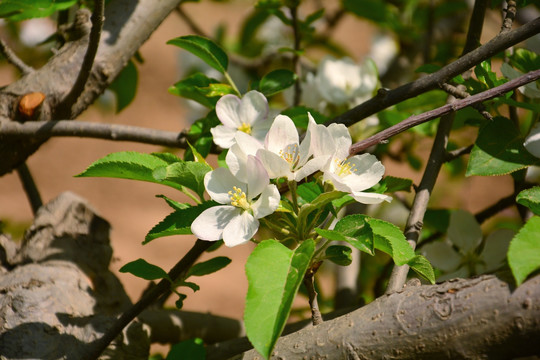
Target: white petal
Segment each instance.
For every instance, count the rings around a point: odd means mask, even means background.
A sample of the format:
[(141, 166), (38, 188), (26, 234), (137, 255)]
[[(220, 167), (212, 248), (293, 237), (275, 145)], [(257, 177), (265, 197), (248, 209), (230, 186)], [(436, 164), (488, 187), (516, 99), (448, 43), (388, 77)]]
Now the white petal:
[(266, 137), (265, 142), (265, 148), (277, 154), (288, 146), (294, 144), (298, 144), (299, 140), (298, 132), (292, 120), (287, 116), (282, 115), (278, 115), (275, 119)]
[(244, 183), (248, 182), (247, 176), (249, 169), (247, 166), (247, 157), (250, 155), (255, 155), (258, 149), (262, 148), (262, 144), (258, 142), (255, 138), (243, 132), (237, 132), (235, 137), (236, 143), (228, 150), (226, 157), (226, 162), (232, 174)]
[(258, 140), (261, 144), (264, 143), (265, 139), (273, 122), (268, 119), (267, 120), (261, 121), (256, 122), (252, 127), (251, 132), (251, 136)]
[(352, 144), (352, 140), (349, 131), (345, 125), (341, 124), (332, 124), (328, 126), (328, 130), (335, 144), (336, 151), (334, 156), (340, 159), (346, 159), (349, 155), (349, 149)]
[(271, 184), (266, 186), (259, 198), (251, 207), (253, 211), (255, 218), (261, 218), (271, 214), (278, 208), (280, 200), (280, 195), (276, 185)]
[(212, 199), (222, 204), (230, 204), (230, 197), (228, 192), (233, 190), (234, 187), (240, 188), (243, 192), (247, 193), (247, 185), (239, 180), (226, 168), (218, 168), (206, 174), (204, 181), (206, 190)]
[(526, 138), (524, 144), (524, 146), (528, 152), (532, 154), (534, 156), (540, 158), (540, 123), (538, 123), (534, 125), (529, 134)]
[(392, 198), (392, 197), (382, 194), (375, 193), (359, 192), (352, 192), (351, 195), (357, 202), (365, 204), (378, 204), (384, 201), (389, 202), (391, 202)]
[(364, 154), (360, 155), (356, 155), (345, 161), (351, 166), (354, 171), (349, 175), (342, 177), (340, 180), (354, 191), (362, 191), (371, 187), (378, 183), (382, 179), (385, 169), (381, 162), (372, 154)]
[(241, 99), (236, 96), (231, 94), (227, 94), (222, 97), (217, 101), (215, 111), (216, 109), (216, 114), (220, 121), (226, 126), (235, 130), (242, 124), (239, 114), (239, 110), (241, 103)]
[(233, 218), (227, 225), (223, 231), (223, 239), (226, 246), (231, 247), (239, 245), (250, 241), (257, 231), (259, 226), (259, 221), (246, 211), (242, 211), (240, 215)]
[(298, 182), (310, 175), (322, 169), (328, 160), (329, 156), (321, 156), (311, 159), (299, 169), (294, 172), (294, 180)]
[(213, 136), (213, 140), (216, 144), (224, 149), (230, 148), (235, 142), (235, 135), (237, 131), (236, 128), (233, 128), (222, 125), (218, 125), (210, 130)]
[(247, 181), (248, 189), (247, 196), (248, 200), (252, 199), (259, 195), (269, 183), (269, 178), (268, 174), (260, 160), (253, 155), (249, 155), (247, 159)]
[(290, 166), (288, 162), (278, 155), (268, 150), (264, 149), (260, 149), (257, 153), (257, 156), (261, 161), (268, 174), (271, 179), (283, 177), (287, 177), (287, 178), (291, 175)]
[(462, 210), (456, 210), (451, 212), (448, 230), (448, 236), (449, 240), (465, 253), (469, 253), (478, 247), (483, 237), (482, 231), (474, 216), (469, 212)]
[(268, 103), (266, 97), (262, 93), (253, 90), (245, 94), (241, 100), (239, 111), (239, 117), (241, 122), (245, 122), (247, 124), (252, 125), (260, 121), (264, 121), (268, 114)]
[(226, 206), (218, 206), (212, 207), (204, 211), (195, 219), (191, 225), (191, 229), (192, 233), (202, 240), (216, 241), (222, 238), (223, 231), (233, 218), (238, 217), (242, 210), (236, 207), (224, 205)]

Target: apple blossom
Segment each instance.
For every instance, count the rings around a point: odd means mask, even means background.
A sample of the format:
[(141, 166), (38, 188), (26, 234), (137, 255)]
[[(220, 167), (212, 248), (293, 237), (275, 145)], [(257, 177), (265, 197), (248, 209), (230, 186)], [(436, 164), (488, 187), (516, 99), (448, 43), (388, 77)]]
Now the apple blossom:
[(202, 240), (215, 241), (223, 239), (226, 246), (233, 247), (250, 241), (257, 231), (259, 226), (259, 219), (271, 214), (279, 207), (280, 195), (276, 186), (269, 183), (269, 177), (259, 160), (252, 156), (248, 156), (247, 163), (251, 170), (245, 182), (240, 181), (227, 168), (218, 168), (206, 174), (204, 181), (206, 190), (212, 199), (222, 205), (212, 207), (202, 212), (193, 222), (191, 226), (192, 233)]
[(241, 98), (231, 94), (225, 95), (216, 102), (216, 114), (222, 124), (210, 129), (215, 143), (223, 148), (229, 149), (235, 142), (235, 134), (239, 131), (246, 133), (261, 141), (263, 141), (270, 126), (271, 122), (267, 120), (269, 109), (267, 99), (262, 93), (253, 90), (247, 93)]
[(533, 127), (528, 135), (525, 139), (524, 144), (523, 144), (527, 151), (536, 157), (540, 158), (540, 123), (536, 123)]
[(299, 181), (317, 171), (326, 163), (328, 157), (313, 157), (313, 151), (310, 146), (311, 142), (311, 137), (309, 128), (303, 141), (300, 142), (299, 134), (293, 122), (288, 116), (282, 115), (278, 115), (275, 119), (266, 137), (263, 148), (259, 149), (256, 154), (263, 164), (268, 173), (270, 178), (279, 178), (284, 177), (291, 181)]

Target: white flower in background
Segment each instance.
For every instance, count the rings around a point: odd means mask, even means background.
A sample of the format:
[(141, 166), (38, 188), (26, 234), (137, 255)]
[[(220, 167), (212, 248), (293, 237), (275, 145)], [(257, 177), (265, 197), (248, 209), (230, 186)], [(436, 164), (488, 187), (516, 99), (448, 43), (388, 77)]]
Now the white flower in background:
[[(256, 154), (263, 164), (271, 179), (285, 177), (290, 181), (299, 181), (308, 176), (321, 169), (328, 159), (324, 157), (313, 157), (313, 150), (311, 147), (311, 138), (309, 126), (304, 140), (300, 142), (299, 134), (293, 122), (288, 116), (282, 115), (278, 115), (275, 119), (266, 137), (263, 148), (259, 149)], [(244, 144), (239, 142), (238, 145), (242, 148)]]
[(47, 18), (36, 18), (21, 22), (21, 25), (19, 37), (23, 44), (29, 47), (37, 46), (43, 42), (57, 31), (55, 23), (51, 19)]
[(218, 145), (223, 148), (230, 148), (235, 142), (235, 136), (236, 132), (240, 131), (250, 135), (262, 142), (266, 135), (271, 124), (267, 119), (269, 109), (266, 97), (261, 93), (257, 91), (250, 91), (244, 95), (241, 99), (234, 95), (230, 94), (226, 95), (219, 99), (216, 105), (216, 112), (217, 116), (223, 125), (219, 125), (211, 129), (214, 141)]
[(378, 83), (377, 69), (373, 61), (369, 60), (360, 65), (356, 64), (353, 60), (347, 57), (340, 59), (336, 59), (330, 56), (325, 56), (319, 64), (316, 77), (319, 91), (321, 95), (327, 102), (337, 106), (345, 105), (354, 106), (368, 99), (372, 94)]
[(377, 33), (372, 39), (372, 43), (370, 51), (367, 57), (373, 60), (377, 67), (379, 74), (385, 74), (389, 68), (391, 64), (399, 53), (399, 46), (397, 41), (390, 35), (386, 33)]
[(500, 229), (493, 232), (485, 239), (485, 243), (481, 251), (479, 250), (483, 237), (481, 228), (472, 214), (462, 209), (451, 212), (447, 236), (444, 241), (439, 241), (428, 244), (422, 248), (422, 252), (434, 266), (445, 273), (437, 279), (444, 280), (459, 277), (463, 278), (494, 271), (501, 267), (504, 263), (509, 244), (516, 232), (508, 229)]
[(358, 202), (366, 204), (377, 204), (385, 201), (389, 202), (393, 199), (387, 195), (363, 191), (375, 185), (382, 179), (385, 169), (381, 162), (372, 154), (368, 154), (356, 155), (349, 158), (349, 149), (352, 143), (351, 137), (346, 127), (342, 124), (332, 124), (327, 127), (320, 125), (316, 125), (310, 114), (311, 135), (314, 149), (314, 156), (318, 156), (331, 155), (323, 170), (323, 181), (332, 183), (337, 190), (347, 192)]
[(204, 181), (206, 190), (212, 199), (222, 205), (212, 207), (202, 212), (194, 221), (191, 226), (192, 233), (202, 240), (215, 241), (223, 239), (226, 246), (232, 247), (248, 242), (256, 233), (259, 227), (259, 219), (271, 214), (279, 207), (280, 195), (276, 186), (269, 183), (269, 177), (259, 160), (250, 155), (247, 160), (250, 171), (246, 182), (239, 181), (227, 168), (218, 168), (206, 174)]
[(540, 123), (538, 123), (534, 125), (529, 134), (525, 139), (524, 144), (524, 146), (528, 152), (532, 154), (534, 156), (540, 158)]

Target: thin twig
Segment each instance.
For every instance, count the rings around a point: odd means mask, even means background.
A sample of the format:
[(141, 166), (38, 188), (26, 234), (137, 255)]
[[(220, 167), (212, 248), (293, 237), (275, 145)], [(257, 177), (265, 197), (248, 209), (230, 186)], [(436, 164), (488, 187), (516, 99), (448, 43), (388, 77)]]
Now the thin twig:
[(58, 116), (62, 118), (67, 117), (71, 118), (72, 116), (71, 109), (85, 89), (86, 84), (91, 72), (97, 52), (100, 40), (104, 16), (104, 0), (94, 0), (94, 9), (91, 18), (92, 27), (89, 36), (89, 43), (79, 72), (76, 80), (70, 91), (59, 106), (59, 112)]
[[(414, 250), (419, 239), (423, 226), (424, 217), (428, 207), (429, 200), (441, 168), (445, 161), (447, 150), (448, 141), (456, 111), (450, 111), (441, 117), (435, 137), (430, 155), (420, 183), (418, 187), (406, 225), (404, 233), (408, 242)], [(405, 284), (409, 270), (409, 265), (397, 266), (394, 267), (387, 286), (386, 293), (393, 293), (401, 290)], [(476, 26), (475, 22), (483, 19), (485, 12), (485, 7), (475, 5), (476, 14), (471, 15), (467, 39), (472, 39), (481, 36), (482, 26)], [(473, 96), (460, 100), (455, 100), (455, 97), (451, 96), (448, 99), (448, 105), (453, 106), (455, 102), (464, 101), (473, 98)], [(487, 1), (485, 0), (476, 0), (476, 3)], [(478, 33), (476, 34), (469, 34), (472, 32)], [(469, 49), (465, 48), (464, 52)], [(540, 78), (540, 71), (538, 75)]]
[[(462, 99), (470, 96), (469, 93), (448, 83), (441, 84), (441, 89), (442, 89), (449, 94), (457, 98)], [(474, 109), (478, 111), (482, 116), (488, 120), (493, 120), (492, 115), (487, 111), (485, 107), (481, 102), (477, 104), (471, 105)]]
[(434, 73), (425, 76), (413, 82), (401, 86), (395, 89), (381, 91), (373, 98), (338, 116), (331, 120), (330, 123), (342, 123), (349, 126), (388, 107), (416, 96), (427, 91), (439, 88), (440, 84), (447, 82), (454, 77), (464, 72), (477, 64), (518, 43), (540, 32), (540, 16), (534, 20), (518, 28), (499, 35), (484, 45), (476, 49), (456, 60)]
[(450, 162), (462, 156), (470, 153), (474, 145), (472, 144), (465, 147), (460, 148), (452, 151), (447, 152), (445, 159), (445, 162)]
[(312, 324), (315, 326), (321, 324), (323, 321), (322, 316), (319, 309), (317, 297), (317, 293), (314, 286), (314, 278), (313, 274), (309, 274), (311, 275), (306, 275), (303, 282), (306, 287), (308, 293), (309, 301), (312, 317)]
[(29, 121), (22, 123), (11, 121), (0, 121), (0, 138), (6, 137), (37, 138), (64, 137), (80, 137), (104, 139), (118, 141), (129, 141), (178, 148), (186, 148), (187, 144), (186, 140), (185, 133), (160, 130), (126, 125), (86, 122), (82, 121), (62, 120), (57, 121)]
[(3, 39), (0, 39), (0, 53), (5, 57), (7, 61), (13, 65), (24, 75), (28, 74), (36, 70), (28, 65), (18, 57), (4, 41)]
[(506, 3), (505, 16), (501, 27), (501, 31), (499, 32), (504, 33), (510, 31), (517, 12), (517, 5), (515, 0), (507, 0)]
[(193, 21), (193, 19), (189, 16), (188, 16), (182, 8), (181, 4), (175, 8), (176, 12), (188, 26), (193, 33), (200, 36), (207, 37), (209, 36)]
[(22, 184), (32, 209), (32, 212), (35, 216), (38, 210), (43, 204), (39, 191), (31, 174), (25, 162), (17, 168), (17, 173)]
[(350, 148), (350, 155), (356, 154), (372, 146), (383, 142), (391, 137), (415, 126), (453, 112), (460, 110), (464, 108), (499, 96), (540, 78), (540, 69), (528, 73), (518, 78), (509, 81), (499, 86), (454, 102), (421, 114), (412, 116), (395, 125), (388, 128), (368, 138), (354, 144)]
[[(168, 279), (162, 279), (155, 287), (143, 295), (138, 302), (131, 306), (127, 311), (123, 313), (101, 338), (90, 344), (88, 346), (85, 356), (81, 357), (85, 360), (92, 360), (97, 359), (100, 355), (107, 347), (120, 333), (128, 324), (159, 297), (170, 289), (171, 284)], [(203, 252), (207, 250), (213, 243), (208, 241), (197, 240), (194, 245), (178, 263), (172, 268), (168, 274), (170, 278), (173, 282), (185, 274)]]

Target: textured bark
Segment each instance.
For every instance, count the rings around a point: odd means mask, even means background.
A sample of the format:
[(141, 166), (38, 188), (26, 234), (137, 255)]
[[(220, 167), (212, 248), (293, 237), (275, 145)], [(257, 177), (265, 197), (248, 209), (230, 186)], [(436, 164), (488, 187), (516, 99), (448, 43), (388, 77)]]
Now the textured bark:
[[(89, 11), (79, 11), (76, 23), (68, 32), (69, 41), (41, 68), (27, 74), (17, 81), (0, 90), (0, 122), (11, 121), (52, 120), (58, 111), (56, 107), (70, 91), (78, 75), (88, 44), (88, 37), (91, 26)], [(162, 0), (157, 2), (153, 0), (116, 0), (109, 3), (105, 10), (105, 20), (100, 43), (93, 67), (84, 91), (72, 109), (74, 117), (86, 109), (110, 84), (144, 42), (178, 4), (182, 0)], [(44, 139), (11, 139), (7, 137), (0, 137), (0, 176), (15, 169), (43, 143)], [(45, 100), (36, 111), (32, 119), (26, 119), (18, 111), (18, 103), (24, 95), (33, 92), (45, 93)]]
[[(523, 356), (540, 355), (540, 275), (531, 279), (512, 291), (506, 283), (493, 276), (484, 276), (474, 279), (449, 281), (438, 285), (408, 287), (401, 292), (386, 295), (353, 312), (317, 326), (304, 329), (280, 339), (271, 358), (280, 360), (293, 359), (492, 359), (509, 359)], [(263, 359), (252, 350), (237, 358), (246, 359)]]

